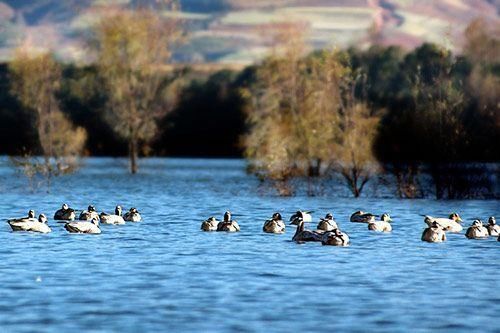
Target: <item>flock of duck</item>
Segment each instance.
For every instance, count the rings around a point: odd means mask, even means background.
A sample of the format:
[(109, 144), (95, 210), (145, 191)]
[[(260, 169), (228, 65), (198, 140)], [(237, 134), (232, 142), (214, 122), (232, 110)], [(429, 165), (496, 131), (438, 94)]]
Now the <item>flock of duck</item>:
[[(122, 206), (116, 206), (114, 214), (108, 214), (104, 212), (98, 213), (93, 205), (89, 205), (87, 209), (80, 212), (78, 220), (76, 220), (76, 216), (77, 210), (70, 208), (67, 204), (63, 204), (61, 209), (57, 210), (54, 215), (54, 220), (65, 222), (64, 227), (68, 232), (73, 233), (101, 234), (100, 223), (107, 224), (121, 225), (127, 222), (140, 222), (142, 219), (140, 214), (136, 208), (132, 208), (124, 214), (122, 214)], [(48, 233), (52, 231), (48, 224), (48, 220), (45, 214), (40, 214), (36, 219), (34, 210), (29, 210), (27, 217), (6, 220), (13, 231), (27, 231), (44, 233)]]
[[(296, 224), (297, 228), (292, 240), (299, 243), (306, 242), (320, 242), (324, 245), (343, 246), (348, 246), (350, 242), (349, 236), (341, 230), (331, 213), (327, 213), (323, 219), (321, 217), (315, 230), (309, 230), (305, 229), (305, 223), (313, 222), (310, 212), (298, 211), (289, 218), (291, 226)], [(461, 233), (463, 229), (461, 224), (462, 220), (457, 213), (453, 213), (447, 218), (437, 218), (430, 216), (424, 216), (424, 222), (428, 225), (422, 234), (421, 240), (434, 243), (446, 241), (446, 233)], [(378, 215), (362, 212), (364, 211), (355, 211), (350, 218), (350, 222), (367, 224), (368, 230), (378, 232), (392, 232), (391, 218), (389, 214), (383, 213), (378, 220)], [(484, 227), (481, 220), (475, 219), (471, 225), (466, 231), (465, 236), (470, 239), (478, 239), (487, 238), (491, 236), (497, 237), (500, 242), (500, 226), (496, 224), (495, 216), (488, 219), (488, 224)], [(215, 217), (211, 217), (201, 223), (201, 230), (206, 231), (215, 231), (236, 232), (240, 231), (240, 227), (237, 222), (231, 219), (231, 212), (226, 212), (222, 221), (218, 221)], [(286, 226), (280, 213), (277, 212), (272, 215), (271, 219), (265, 221), (263, 227), (263, 232), (270, 233), (280, 234), (285, 232)]]
[[(80, 212), (78, 220), (76, 220), (77, 210), (70, 208), (67, 204), (63, 204), (61, 209), (57, 210), (54, 215), (54, 220), (64, 222), (64, 228), (71, 233), (80, 233), (97, 234), (101, 233), (100, 223), (118, 225), (122, 225), (128, 222), (138, 222), (142, 221), (141, 215), (135, 207), (122, 214), (122, 206), (117, 205), (113, 214), (108, 214), (104, 212), (98, 213), (93, 205), (89, 205), (87, 209)], [(298, 211), (289, 218), (290, 225), (296, 225), (296, 230), (292, 240), (299, 243), (306, 242), (320, 242), (324, 245), (343, 246), (348, 246), (350, 242), (349, 236), (341, 230), (331, 213), (327, 213), (324, 218), (320, 218), (315, 230), (307, 230), (304, 224), (312, 222), (311, 212)], [(427, 225), (421, 236), (422, 241), (437, 243), (446, 241), (446, 233), (461, 233), (463, 229), (461, 224), (462, 220), (457, 213), (452, 213), (448, 218), (425, 216), (424, 221)], [(13, 231), (27, 231), (45, 233), (51, 232), (46, 215), (41, 213), (36, 219), (34, 210), (29, 210), (27, 217), (6, 220)], [(385, 213), (379, 216), (361, 211), (355, 211), (350, 218), (350, 222), (367, 224), (368, 230), (378, 232), (392, 232), (391, 217)], [(479, 239), (494, 236), (500, 241), (500, 226), (496, 224), (495, 217), (490, 216), (486, 227), (480, 219), (475, 219), (464, 235), (470, 239)], [(231, 213), (226, 211), (222, 221), (218, 221), (215, 217), (211, 217), (202, 222), (201, 227), (202, 231), (235, 232), (240, 232), (240, 225), (232, 218)], [(272, 215), (271, 219), (264, 221), (263, 232), (268, 233), (281, 234), (285, 232), (286, 226), (280, 213), (276, 212)]]

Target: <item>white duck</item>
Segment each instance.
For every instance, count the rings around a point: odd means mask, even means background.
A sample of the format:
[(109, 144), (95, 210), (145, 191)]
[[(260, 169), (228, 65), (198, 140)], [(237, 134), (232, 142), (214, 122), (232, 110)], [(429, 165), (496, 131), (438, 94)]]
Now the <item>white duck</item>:
[(124, 220), (128, 222), (141, 222), (142, 220), (142, 218), (140, 214), (136, 208), (132, 207), (130, 210), (123, 215)]
[(500, 234), (500, 226), (496, 224), (496, 220), (495, 217), (491, 216), (492, 217), (489, 217), (487, 228), (490, 236), (499, 236)]
[(457, 213), (453, 213), (451, 214), (450, 214), (449, 218), (435, 218), (431, 216), (425, 216), (424, 221), (430, 227), (433, 222), (437, 222), (446, 232), (457, 233), (461, 232), (464, 228), (458, 223), (463, 221)]
[(435, 222), (432, 222), (430, 226), (424, 230), (421, 239), (423, 241), (434, 243), (447, 241), (446, 240), (446, 234), (442, 227), (438, 223), (434, 221)]
[(75, 220), (76, 217), (75, 210), (70, 208), (69, 207), (66, 203), (64, 203), (61, 209), (57, 210), (54, 215), (54, 220), (71, 221)]
[(375, 215), (374, 215), (370, 213), (366, 213), (362, 211), (357, 211), (353, 213), (350, 218), (350, 222), (367, 223), (372, 222), (370, 221), (375, 221)]
[(90, 221), (94, 219), (95, 218), (99, 219), (99, 215), (93, 205), (89, 205), (87, 210), (86, 211), (82, 211), (79, 217), (79, 220), (84, 221)]
[(34, 218), (35, 214), (33, 210), (29, 210), (28, 217), (17, 219), (12, 219), (7, 221), (14, 232), (15, 231), (27, 231), (45, 233), (50, 233), (51, 231), (50, 227), (47, 224), (47, 219), (44, 214), (40, 214), (38, 219)]
[(381, 215), (381, 220), (379, 221), (370, 221), (368, 224), (368, 230), (370, 230), (380, 232), (391, 232), (392, 230), (392, 226), (390, 222), (392, 221), (392, 220), (389, 215), (385, 213)]
[(341, 246), (347, 246), (351, 243), (350, 242), (349, 236), (345, 233), (341, 232), (340, 229), (334, 229), (333, 231), (329, 231), (324, 233), (321, 240), (322, 244), (322, 245)]
[(215, 231), (234, 232), (238, 232), (240, 231), (240, 227), (236, 221), (231, 219), (231, 214), (229, 211), (225, 211), (224, 217), (223, 221), (219, 222), (217, 226), (217, 230)]
[(125, 224), (125, 220), (122, 216), (122, 207), (118, 205), (115, 208), (115, 214), (107, 214), (101, 211), (100, 218), (101, 223), (108, 224), (113, 224), (118, 225)]
[(305, 229), (304, 224), (304, 220), (299, 216), (294, 218), (294, 220), (289, 224), (293, 225), (297, 225), (297, 230), (291, 240), (299, 243), (311, 241), (321, 241), (322, 233), (317, 232), (308, 230)]
[(488, 238), (489, 236), (488, 229), (484, 227), (482, 222), (479, 220), (474, 220), (472, 224), (467, 230), (465, 236), (469, 239), (479, 239)]
[(286, 227), (281, 215), (281, 214), (277, 212), (273, 214), (271, 219), (265, 221), (264, 225), (263, 226), (263, 231), (267, 233), (271, 233), (280, 234), (285, 232)]
[(295, 218), (299, 217), (305, 222), (312, 222), (312, 219), (311, 212), (305, 211), (298, 211), (290, 217), (289, 221), (293, 221)]
[(331, 213), (327, 213), (324, 218), (320, 218), (320, 221), (317, 226), (317, 230), (324, 231), (331, 231), (338, 228), (336, 221), (334, 221), (333, 216)]
[(215, 231), (217, 230), (217, 226), (219, 222), (215, 217), (209, 217), (208, 219), (202, 222), (201, 226), (201, 230), (206, 231)]
[(101, 230), (99, 226), (99, 220), (98, 218), (94, 218), (90, 221), (81, 221), (69, 222), (65, 224), (64, 228), (70, 233), (77, 233), (96, 234), (100, 234)]

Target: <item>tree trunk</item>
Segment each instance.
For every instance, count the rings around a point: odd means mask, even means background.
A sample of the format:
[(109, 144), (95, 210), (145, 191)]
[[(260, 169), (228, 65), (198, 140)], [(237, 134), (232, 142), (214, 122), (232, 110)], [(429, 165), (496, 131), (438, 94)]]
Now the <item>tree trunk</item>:
[(129, 141), (129, 155), (130, 167), (130, 171), (132, 174), (136, 174), (138, 170), (138, 166), (137, 162), (138, 158), (137, 144), (137, 140), (135, 138), (131, 138)]

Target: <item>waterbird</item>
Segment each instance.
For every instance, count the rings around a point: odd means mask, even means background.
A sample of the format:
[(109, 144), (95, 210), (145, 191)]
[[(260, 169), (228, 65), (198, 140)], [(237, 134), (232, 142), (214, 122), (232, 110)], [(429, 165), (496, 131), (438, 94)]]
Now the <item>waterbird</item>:
[(224, 215), (223, 221), (219, 222), (217, 226), (217, 230), (215, 231), (234, 232), (238, 232), (240, 231), (240, 227), (236, 221), (231, 219), (231, 212), (227, 211), (226, 211)]
[(336, 222), (333, 218), (333, 216), (331, 213), (327, 213), (324, 218), (320, 218), (320, 220), (317, 226), (317, 230), (324, 231), (331, 231), (338, 228), (338, 226)]
[(101, 212), (100, 217), (100, 219), (101, 223), (108, 224), (113, 224), (118, 225), (125, 224), (125, 220), (122, 216), (122, 207), (118, 205), (115, 208), (115, 214), (108, 214), (104, 212)]
[(69, 221), (74, 221), (76, 217), (75, 210), (71, 208), (65, 203), (64, 202), (61, 209), (57, 210), (54, 215), (54, 220)]
[(215, 217), (209, 217), (208, 219), (202, 222), (201, 226), (201, 230), (206, 231), (215, 231), (217, 230), (217, 226), (219, 222)]
[(382, 213), (380, 220), (372, 221), (371, 220), (368, 224), (368, 230), (370, 230), (380, 232), (391, 232), (392, 230), (392, 226), (390, 222), (392, 222), (392, 220), (389, 214), (385, 213), (383, 215)]
[(353, 213), (350, 218), (350, 222), (368, 223), (375, 220), (376, 215), (369, 213), (368, 213), (361, 211), (357, 211)]
[(298, 216), (294, 218), (294, 220), (289, 224), (294, 225), (298, 226), (297, 227), (296, 231), (293, 237), (292, 236), (292, 241), (298, 242), (299, 243), (311, 241), (321, 241), (322, 234), (318, 232), (307, 230), (305, 228), (304, 223), (305, 223), (302, 217)]
[(99, 219), (99, 215), (93, 205), (89, 205), (87, 210), (82, 211), (79, 217), (79, 220), (84, 221), (90, 221), (94, 219), (95, 218)]
[(430, 226), (424, 230), (421, 239), (423, 241), (434, 243), (447, 241), (446, 240), (446, 234), (442, 227), (438, 222), (434, 221), (435, 222), (431, 222)]
[(307, 223), (308, 222), (312, 222), (312, 220), (311, 211), (297, 211), (290, 217), (289, 221), (293, 221), (294, 219), (298, 217), (302, 218), (303, 221)]
[(39, 215), (38, 219), (34, 218), (34, 211), (30, 210), (27, 218), (13, 219), (7, 221), (14, 232), (15, 231), (27, 231), (45, 233), (50, 233), (51, 231), (50, 227), (47, 224), (47, 217), (43, 213)]
[(323, 234), (321, 239), (322, 245), (341, 246), (347, 246), (350, 244), (350, 240), (348, 235), (337, 228), (331, 231), (328, 231)]
[(443, 228), (446, 232), (457, 233), (461, 232), (463, 229), (459, 222), (463, 222), (460, 216), (456, 213), (451, 213), (453, 214), (450, 214), (449, 218), (435, 218), (431, 216), (425, 214), (424, 221), (428, 226), (431, 226), (432, 222), (436, 222), (443, 227)]
[(142, 218), (140, 214), (136, 208), (132, 207), (130, 210), (123, 215), (124, 220), (128, 222), (141, 222), (142, 220)]
[(101, 230), (99, 226), (99, 220), (97, 217), (93, 217), (91, 221), (81, 221), (69, 222), (64, 225), (64, 228), (70, 233), (77, 233), (96, 234), (100, 234)]
[(277, 212), (273, 214), (271, 219), (266, 220), (263, 226), (263, 231), (267, 233), (273, 233), (280, 234), (285, 232), (286, 227), (284, 222), (280, 213)]
[(499, 236), (500, 234), (500, 226), (496, 224), (496, 220), (494, 216), (490, 216), (488, 220), (488, 224), (487, 226), (488, 232), (490, 236)]
[(482, 221), (478, 219), (475, 219), (472, 224), (467, 230), (465, 236), (469, 239), (481, 239), (488, 238), (489, 236), (488, 229), (484, 227)]

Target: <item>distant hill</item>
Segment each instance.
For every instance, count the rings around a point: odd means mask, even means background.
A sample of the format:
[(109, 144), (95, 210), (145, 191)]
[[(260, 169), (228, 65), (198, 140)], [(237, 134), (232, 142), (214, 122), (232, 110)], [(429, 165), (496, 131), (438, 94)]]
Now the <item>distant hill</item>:
[[(175, 60), (179, 62), (203, 63), (207, 62), (245, 64), (258, 60), (265, 54), (267, 49), (259, 35), (259, 26), (286, 20), (295, 20), (305, 23), (309, 28), (309, 41), (313, 47), (318, 48), (334, 45), (343, 47), (351, 45), (365, 47), (374, 41), (383, 44), (396, 44), (410, 49), (426, 41), (445, 43), (458, 50), (461, 46), (461, 34), (470, 20), (482, 15), (493, 24), (499, 24), (500, 0), (299, 0), (181, 0), (182, 13), (190, 39), (175, 52)], [(113, 3), (125, 6), (133, 5), (139, 0), (0, 0), (0, 59), (4, 60), (9, 58), (14, 47), (27, 37), (34, 46), (53, 48), (62, 59), (84, 59), (86, 55), (81, 36), (95, 21), (98, 6), (104, 3)], [(144, 4), (148, 0), (140, 0)]]

